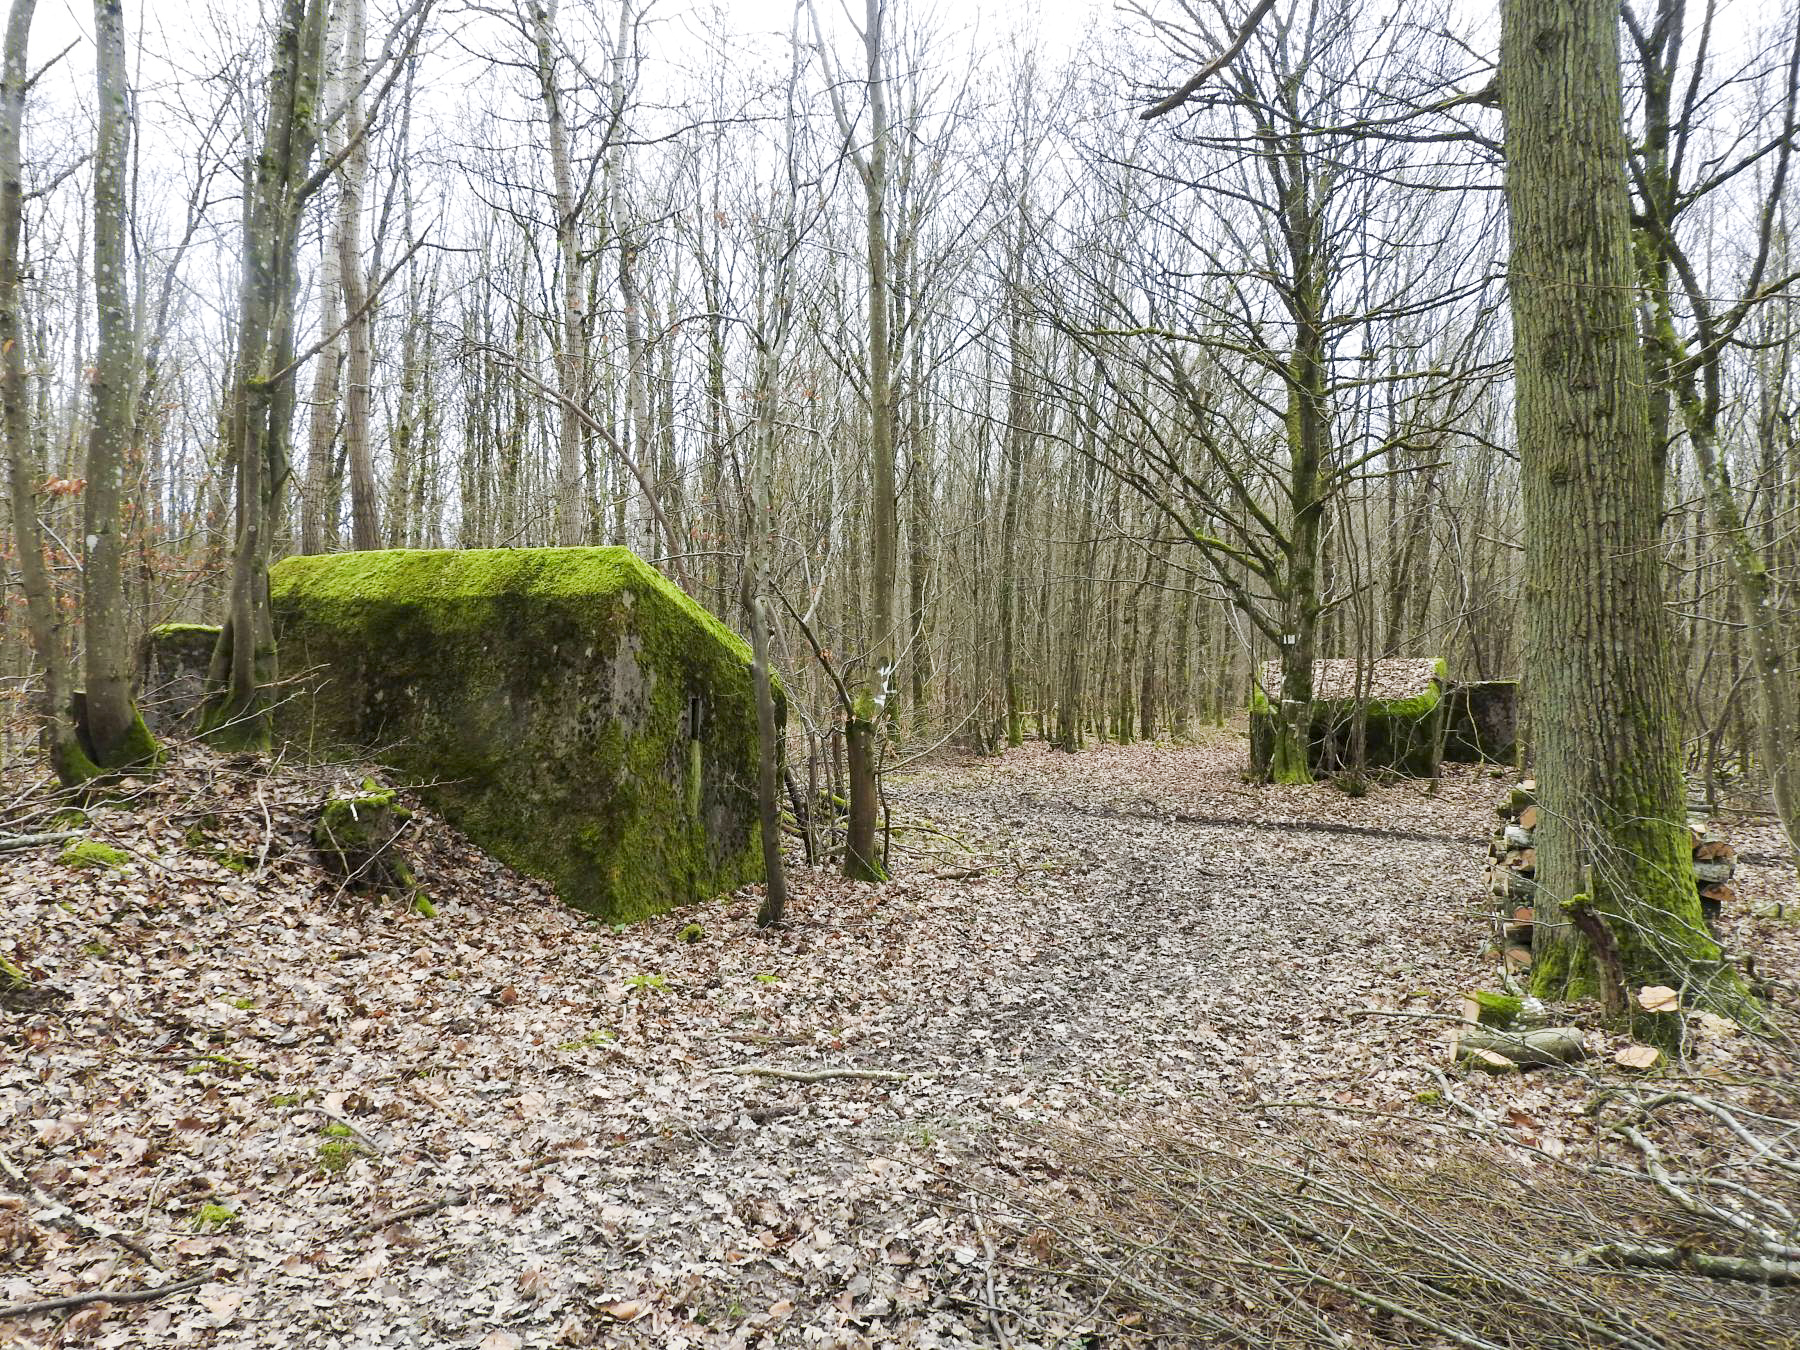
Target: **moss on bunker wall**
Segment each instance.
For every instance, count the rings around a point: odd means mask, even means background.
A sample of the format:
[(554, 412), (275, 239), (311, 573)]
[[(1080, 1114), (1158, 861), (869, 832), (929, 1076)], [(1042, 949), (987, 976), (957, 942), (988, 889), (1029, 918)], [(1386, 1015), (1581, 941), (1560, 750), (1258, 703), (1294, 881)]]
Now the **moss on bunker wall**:
[(625, 549), (597, 549), (405, 550), (290, 558), (271, 569), (271, 594), (285, 671), (305, 672), (300, 691), (278, 714), (283, 737), (319, 750), (371, 752), (422, 785), (427, 798), (483, 848), (522, 871), (552, 881), (565, 901), (612, 921), (632, 920), (761, 877), (755, 803), (757, 740), (747, 647), (685, 594)]

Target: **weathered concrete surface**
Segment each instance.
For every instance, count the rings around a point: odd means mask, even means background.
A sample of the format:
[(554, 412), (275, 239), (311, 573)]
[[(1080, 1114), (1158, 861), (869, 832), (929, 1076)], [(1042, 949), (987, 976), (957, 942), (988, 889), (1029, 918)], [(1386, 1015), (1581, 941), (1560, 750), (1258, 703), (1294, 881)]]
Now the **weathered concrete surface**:
[(552, 881), (565, 901), (608, 920), (627, 921), (727, 890), (762, 876), (755, 796), (757, 737), (747, 648), (677, 587), (625, 549), (389, 550), (290, 558), (271, 568), (271, 594), (283, 672), (297, 683), (277, 714), (281, 737), (318, 753), (351, 752), (380, 759), (418, 783), (427, 799), (480, 846), (519, 870)]

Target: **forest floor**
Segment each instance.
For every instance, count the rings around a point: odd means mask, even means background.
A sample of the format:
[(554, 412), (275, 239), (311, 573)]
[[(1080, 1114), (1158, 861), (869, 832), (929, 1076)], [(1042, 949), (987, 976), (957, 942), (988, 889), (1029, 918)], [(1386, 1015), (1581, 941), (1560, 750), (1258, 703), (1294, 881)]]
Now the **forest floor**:
[[(0, 952), (32, 976), (0, 1026), (0, 1344), (126, 1346), (553, 1346), (1127, 1345), (1155, 1340), (1156, 1316), (1075, 1271), (1043, 1218), (1042, 1197), (1081, 1187), (1049, 1163), (1040, 1130), (1102, 1128), (1121, 1112), (1172, 1112), (1278, 1138), (1315, 1114), (1380, 1137), (1450, 1138), (1471, 1120), (1501, 1122), (1538, 1163), (1595, 1149), (1591, 1074), (1444, 1078), (1443, 1032), (1465, 989), (1493, 986), (1480, 869), (1504, 781), (1467, 767), (1349, 799), (1328, 786), (1270, 791), (1242, 783), (1243, 740), (1222, 734), (1200, 747), (1104, 747), (1071, 758), (1032, 746), (995, 760), (952, 759), (909, 771), (892, 784), (897, 880), (874, 888), (796, 867), (787, 926), (759, 932), (755, 889), (616, 933), (564, 908), (421, 811), (413, 855), (437, 917), (341, 894), (314, 862), (306, 831), (332, 770), (254, 770), (188, 747), (164, 773), (93, 816), (91, 835), (129, 853), (122, 870), (61, 867), (54, 847), (0, 855)], [(1792, 895), (1771, 831), (1736, 823), (1747, 907)], [(1728, 936), (1778, 976), (1800, 974), (1798, 930), (1737, 914)], [(1689, 1062), (1716, 1076), (1754, 1067), (1759, 1043), (1719, 1025), (1697, 1031)], [(6, 1316), (6, 1309), (99, 1289), (145, 1292), (181, 1282), (181, 1292)], [(1594, 1063), (1627, 1042), (1590, 1030)]]

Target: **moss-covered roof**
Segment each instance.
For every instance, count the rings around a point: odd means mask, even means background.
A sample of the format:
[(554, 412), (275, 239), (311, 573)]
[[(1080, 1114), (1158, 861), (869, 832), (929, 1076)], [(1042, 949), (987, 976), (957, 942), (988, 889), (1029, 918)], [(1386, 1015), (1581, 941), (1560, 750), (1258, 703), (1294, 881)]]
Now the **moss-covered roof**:
[(655, 569), (623, 547), (453, 550), (388, 550), (289, 557), (270, 569), (271, 588), (278, 592), (299, 592), (316, 601), (438, 601), (520, 595), (563, 598), (610, 597), (622, 591), (656, 590), (687, 617), (748, 662), (749, 648), (737, 635)]
[[(1385, 701), (1408, 699), (1428, 692), (1441, 671), (1440, 658), (1390, 658), (1362, 664), (1367, 683), (1363, 693), (1372, 700)], [(1313, 667), (1313, 698), (1319, 702), (1354, 698), (1357, 694), (1358, 661), (1353, 658), (1327, 658), (1316, 660)], [(1260, 675), (1262, 687), (1272, 693), (1281, 689), (1280, 662), (1264, 662)]]

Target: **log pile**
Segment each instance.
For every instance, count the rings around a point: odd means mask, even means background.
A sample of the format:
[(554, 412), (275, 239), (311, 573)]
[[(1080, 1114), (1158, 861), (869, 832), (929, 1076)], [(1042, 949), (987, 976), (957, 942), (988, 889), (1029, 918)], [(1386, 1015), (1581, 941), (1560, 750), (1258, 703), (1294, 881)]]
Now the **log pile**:
[[(1536, 896), (1536, 864), (1535, 831), (1539, 820), (1535, 781), (1527, 779), (1512, 789), (1496, 810), (1501, 820), (1490, 842), (1486, 874), (1487, 890), (1499, 909), (1508, 964), (1517, 969), (1529, 968), (1532, 927)], [(1736, 899), (1731, 884), (1737, 860), (1734, 848), (1712, 823), (1696, 817), (1690, 820), (1696, 886), (1706, 921), (1716, 923), (1725, 905)]]

